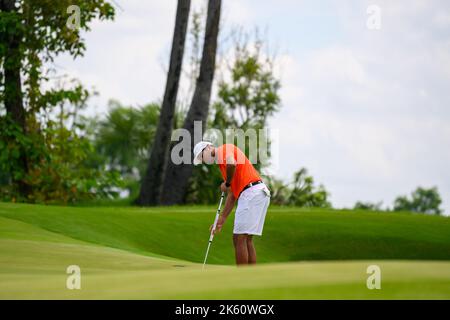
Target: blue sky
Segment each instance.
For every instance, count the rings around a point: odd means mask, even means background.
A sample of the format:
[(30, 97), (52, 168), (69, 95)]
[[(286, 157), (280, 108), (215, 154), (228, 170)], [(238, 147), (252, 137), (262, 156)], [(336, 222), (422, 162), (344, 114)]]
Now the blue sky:
[[(277, 74), (281, 79), (282, 110), (270, 121), (270, 127), (279, 131), (279, 164), (276, 174), (286, 180), (291, 179), (293, 172), (301, 167), (307, 167), (318, 183), (323, 183), (330, 192), (333, 205), (340, 207), (350, 207), (358, 200), (380, 202), (390, 206), (396, 196), (409, 193), (419, 185), (426, 187), (437, 186), (443, 198), (446, 214), (450, 213), (450, 71), (450, 3), (446, 1), (407, 0), (363, 1), (337, 0), (333, 1), (291, 0), (272, 1), (224, 0), (223, 5), (222, 34), (233, 26), (240, 25), (251, 30), (254, 26), (267, 30), (269, 43), (278, 52)], [(66, 57), (57, 58), (56, 65), (61, 72), (77, 78), (89, 86), (93, 86), (100, 92), (100, 96), (92, 100), (88, 113), (103, 114), (107, 109), (107, 102), (110, 97), (135, 106), (162, 99), (165, 81), (164, 67), (168, 61), (176, 5), (176, 1), (117, 1), (123, 10), (118, 9), (116, 22), (96, 22), (90, 33), (85, 35), (88, 50), (84, 58), (74, 61)], [(366, 10), (369, 5), (377, 5), (381, 10), (381, 30), (369, 30), (366, 25), (368, 17)], [(205, 1), (195, 0), (192, 7), (199, 8)]]

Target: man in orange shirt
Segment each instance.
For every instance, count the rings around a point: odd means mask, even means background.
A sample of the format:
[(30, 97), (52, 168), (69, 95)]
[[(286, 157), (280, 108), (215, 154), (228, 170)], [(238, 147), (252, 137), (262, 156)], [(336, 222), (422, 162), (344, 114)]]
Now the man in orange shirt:
[(231, 144), (226, 144), (216, 148), (209, 142), (201, 141), (194, 146), (194, 166), (203, 163), (210, 164), (217, 163), (224, 179), (220, 187), (221, 191), (227, 192), (227, 196), (224, 208), (218, 220), (214, 233), (220, 232), (224, 223), (234, 207), (237, 199), (238, 204), (236, 209), (233, 233), (233, 240), (237, 265), (246, 264), (256, 264), (256, 251), (252, 240), (254, 234), (261, 236), (264, 224), (266, 214), (270, 201), (270, 193), (268, 188), (262, 181), (257, 171), (242, 151), (237, 147)]

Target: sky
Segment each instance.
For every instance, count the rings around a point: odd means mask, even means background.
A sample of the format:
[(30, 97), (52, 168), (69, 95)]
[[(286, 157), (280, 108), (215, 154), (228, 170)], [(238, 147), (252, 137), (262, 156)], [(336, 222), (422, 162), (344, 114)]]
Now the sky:
[[(370, 1), (350, 0), (224, 0), (222, 10), (221, 37), (237, 25), (249, 30), (257, 27), (266, 31), (266, 37), (277, 56), (277, 75), (281, 81), (281, 109), (269, 122), (270, 129), (278, 132), (278, 164), (273, 171), (278, 177), (290, 182), (294, 172), (302, 167), (306, 167), (317, 183), (322, 183), (331, 194), (330, 200), (335, 207), (352, 207), (356, 201), (383, 202), (383, 206), (391, 206), (396, 196), (409, 194), (418, 186), (437, 187), (442, 197), (445, 214), (450, 215), (450, 2), (443, 0), (374, 0)], [(57, 58), (53, 66), (60, 72), (79, 79), (88, 87), (94, 87), (100, 95), (91, 100), (88, 111), (92, 114), (103, 115), (107, 110), (108, 99), (116, 99), (127, 105), (138, 106), (162, 99), (170, 50), (177, 1), (116, 0), (116, 18), (114, 22), (94, 22), (91, 32), (84, 34), (87, 49), (84, 57), (74, 61), (68, 55)], [(205, 6), (205, 0), (192, 0), (192, 10)]]

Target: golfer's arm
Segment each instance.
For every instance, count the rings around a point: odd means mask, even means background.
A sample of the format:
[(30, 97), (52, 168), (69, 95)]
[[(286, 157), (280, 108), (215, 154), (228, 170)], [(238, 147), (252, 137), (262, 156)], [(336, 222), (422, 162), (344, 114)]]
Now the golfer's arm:
[(230, 184), (231, 184), (232, 180), (233, 180), (236, 168), (236, 164), (234, 159), (233, 157), (229, 157), (227, 158), (226, 173), (226, 182)]
[[(230, 184), (231, 184), (232, 181), (235, 173), (236, 168), (236, 164), (234, 158), (231, 156), (227, 158), (226, 173), (226, 178), (227, 176), (226, 182)], [(236, 200), (235, 196), (232, 192), (228, 192), (228, 193), (225, 204), (224, 210), (223, 210), (222, 214), (226, 219), (234, 207)]]
[(224, 208), (221, 215), (225, 217), (223, 218), (227, 218), (231, 212), (234, 207), (236, 200), (236, 199), (233, 193), (231, 192), (229, 192), (227, 196)]

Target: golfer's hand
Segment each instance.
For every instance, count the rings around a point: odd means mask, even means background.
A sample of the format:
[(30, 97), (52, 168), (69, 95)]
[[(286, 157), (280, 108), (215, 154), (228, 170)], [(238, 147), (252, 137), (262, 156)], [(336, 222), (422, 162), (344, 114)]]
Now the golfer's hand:
[[(216, 225), (216, 229), (214, 230), (214, 234), (215, 234), (221, 231), (222, 227), (225, 222), (226, 218), (224, 216), (220, 215)], [(210, 228), (210, 232), (212, 232), (212, 228), (213, 230), (214, 225), (211, 225)]]
[(226, 183), (224, 182), (220, 185), (220, 189), (221, 191), (226, 193), (229, 192), (230, 188), (226, 186)]

